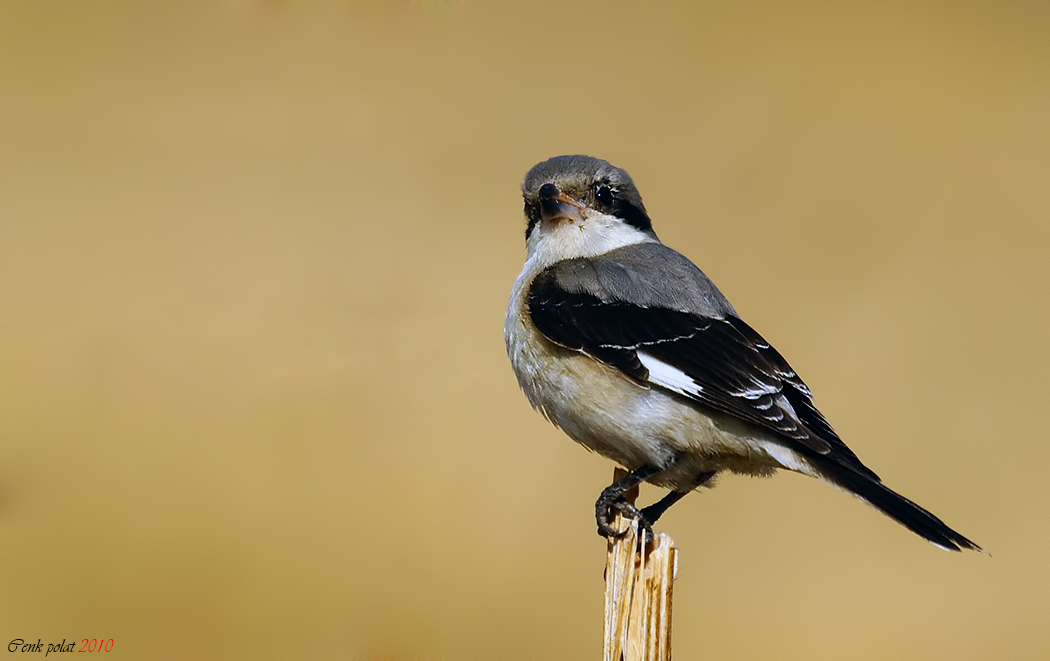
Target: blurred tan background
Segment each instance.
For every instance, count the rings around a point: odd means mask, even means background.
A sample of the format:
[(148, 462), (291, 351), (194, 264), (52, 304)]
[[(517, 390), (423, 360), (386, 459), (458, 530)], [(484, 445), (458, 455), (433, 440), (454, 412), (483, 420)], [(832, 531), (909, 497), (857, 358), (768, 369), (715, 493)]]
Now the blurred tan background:
[(1045, 3), (856, 4), (803, 2), (761, 8), (717, 1), (682, 7), (594, 3), (511, 6), (472, 2), (318, 3), (308, 8), (288, 2), (141, 3), (4, 2), (0, 11), (0, 641), (111, 638), (123, 658), (585, 659), (600, 655), (604, 545), (594, 532), (592, 501), (611, 478), (612, 464), (579, 448), (527, 407), (506, 361), (501, 330), (508, 292), (525, 256), (518, 182), (535, 162), (562, 153), (592, 153), (626, 168), (637, 181), (663, 240), (693, 258), (800, 371), (842, 437), (889, 483), (989, 549), (993, 557), (944, 553), (842, 493), (803, 477), (724, 478), (717, 489), (688, 497), (660, 522), (682, 549), (673, 620), (677, 659), (1033, 659), (1050, 657), (1050, 487), (1046, 478), (1050, 195), (1050, 14)]

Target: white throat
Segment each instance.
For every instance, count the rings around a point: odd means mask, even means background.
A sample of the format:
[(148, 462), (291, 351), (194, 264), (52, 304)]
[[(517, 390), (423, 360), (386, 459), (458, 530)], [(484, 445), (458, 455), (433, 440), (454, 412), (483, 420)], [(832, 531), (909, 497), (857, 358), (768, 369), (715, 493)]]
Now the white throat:
[(625, 246), (649, 242), (659, 242), (656, 238), (628, 224), (617, 217), (586, 209), (579, 220), (561, 219), (553, 221), (541, 220), (534, 228), (527, 241), (528, 262), (537, 262), (534, 267), (544, 268), (562, 260), (584, 257), (594, 257)]

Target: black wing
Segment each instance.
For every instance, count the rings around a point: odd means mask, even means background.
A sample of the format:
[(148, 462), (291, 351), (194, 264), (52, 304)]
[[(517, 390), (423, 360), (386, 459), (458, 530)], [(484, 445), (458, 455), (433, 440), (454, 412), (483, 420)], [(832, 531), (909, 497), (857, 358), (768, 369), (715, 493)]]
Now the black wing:
[(737, 316), (730, 314), (716, 317), (662, 307), (649, 307), (583, 291), (571, 291), (561, 286), (553, 267), (537, 276), (529, 290), (528, 311), (538, 330), (552, 342), (587, 354), (618, 369), (642, 384), (660, 387), (775, 432), (866, 477), (879, 480), (841, 440), (813, 403), (810, 390), (775, 349)]

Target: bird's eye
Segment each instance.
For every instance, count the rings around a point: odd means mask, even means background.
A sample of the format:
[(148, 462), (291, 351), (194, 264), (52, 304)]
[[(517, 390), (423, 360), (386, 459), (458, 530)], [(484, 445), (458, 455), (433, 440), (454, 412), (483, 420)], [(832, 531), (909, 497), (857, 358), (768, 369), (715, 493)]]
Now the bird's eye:
[(614, 197), (611, 189), (608, 185), (600, 184), (595, 189), (595, 197), (598, 203), (604, 207), (608, 207), (612, 205)]

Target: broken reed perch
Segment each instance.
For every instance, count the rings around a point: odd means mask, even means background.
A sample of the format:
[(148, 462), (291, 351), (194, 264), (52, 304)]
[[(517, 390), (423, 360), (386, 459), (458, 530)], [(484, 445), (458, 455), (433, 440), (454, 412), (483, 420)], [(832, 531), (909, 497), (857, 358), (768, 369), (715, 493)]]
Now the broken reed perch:
[[(619, 530), (628, 530), (622, 538), (608, 540), (605, 599), (604, 646), (603, 661), (669, 661), (671, 657), (671, 618), (673, 581), (677, 572), (677, 549), (671, 537), (662, 533), (656, 536), (653, 545), (646, 550), (644, 540), (640, 540), (638, 520), (618, 514), (613, 525)], [(633, 505), (639, 492), (636, 486), (624, 497)], [(617, 468), (614, 474), (614, 482), (626, 475), (625, 471)]]

